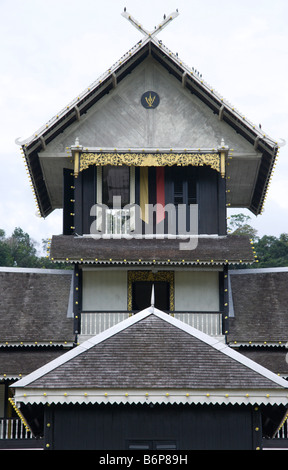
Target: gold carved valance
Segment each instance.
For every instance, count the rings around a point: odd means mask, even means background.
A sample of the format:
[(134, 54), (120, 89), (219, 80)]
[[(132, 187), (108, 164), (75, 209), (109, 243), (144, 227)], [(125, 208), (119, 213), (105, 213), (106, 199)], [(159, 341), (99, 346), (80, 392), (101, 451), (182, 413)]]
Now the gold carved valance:
[(117, 165), (138, 166), (155, 166), (170, 166), (175, 165), (182, 166), (186, 166), (190, 165), (195, 166), (201, 166), (206, 165), (219, 172), (224, 178), (225, 172), (225, 153), (164, 153), (117, 153), (79, 152), (78, 157), (78, 162), (75, 161), (75, 175), (86, 169), (91, 165), (101, 166), (108, 165), (119, 166)]

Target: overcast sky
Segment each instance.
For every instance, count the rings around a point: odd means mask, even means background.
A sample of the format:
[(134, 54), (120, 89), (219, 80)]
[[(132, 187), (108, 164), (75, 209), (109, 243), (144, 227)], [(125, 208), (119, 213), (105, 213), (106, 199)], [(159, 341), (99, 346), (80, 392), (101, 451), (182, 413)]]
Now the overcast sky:
[(257, 125), (261, 122), (263, 131), (277, 141), (285, 140), (287, 144), (281, 148), (279, 158), (269, 191), (264, 213), (257, 218), (247, 211), (241, 211), (251, 215), (251, 224), (257, 229), (260, 236), (265, 234), (278, 236), (288, 232), (288, 164), (288, 0), (166, 0), (103, 0), (0, 0), (0, 119), (1, 123), (0, 158), (1, 165), (0, 176), (0, 228), (4, 229), (8, 237), (16, 227), (20, 227), (39, 243), (45, 238), (62, 232), (62, 211), (56, 211), (44, 219), (36, 218), (36, 207), (19, 147), (14, 140), (28, 138), (83, 91), (143, 37), (121, 14), (124, 8), (150, 31), (167, 15), (178, 8), (180, 15), (158, 36), (169, 49), (177, 53), (184, 63), (199, 70), (206, 81), (251, 121)]

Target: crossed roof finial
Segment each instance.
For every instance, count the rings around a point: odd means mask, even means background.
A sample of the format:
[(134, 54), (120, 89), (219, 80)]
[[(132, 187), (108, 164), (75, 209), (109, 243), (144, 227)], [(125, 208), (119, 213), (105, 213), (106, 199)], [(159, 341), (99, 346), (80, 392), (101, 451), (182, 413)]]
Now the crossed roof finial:
[(178, 9), (174, 12), (169, 15), (165, 15), (163, 16), (163, 20), (156, 28), (156, 25), (154, 31), (149, 31), (142, 26), (142, 24), (141, 24), (126, 11), (126, 8), (124, 8), (124, 12), (122, 12), (122, 16), (126, 18), (137, 30), (142, 32), (143, 35), (150, 38), (154, 37), (161, 31), (175, 18), (179, 15)]

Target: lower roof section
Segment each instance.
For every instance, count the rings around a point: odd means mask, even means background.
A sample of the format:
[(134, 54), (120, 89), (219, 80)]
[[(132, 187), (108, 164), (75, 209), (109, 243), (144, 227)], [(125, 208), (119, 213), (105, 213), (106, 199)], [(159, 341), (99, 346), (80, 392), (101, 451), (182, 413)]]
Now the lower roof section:
[(143, 264), (188, 265), (218, 265), (251, 264), (256, 260), (249, 237), (232, 235), (224, 236), (205, 235), (189, 238), (121, 238), (97, 238), (89, 236), (59, 235), (52, 237), (50, 253), (51, 260), (58, 262), (77, 263), (139, 265)]
[(231, 290), (231, 298), (229, 302), (230, 315), (229, 324), (229, 333), (228, 340), (231, 345), (242, 346), (246, 345), (263, 346), (274, 345), (283, 348), (286, 344), (288, 339), (287, 334), (288, 321), (287, 316), (288, 292), (287, 293), (288, 277), (288, 268), (281, 268), (253, 269), (230, 270), (229, 275)]
[(72, 270), (15, 268), (2, 267), (0, 271), (0, 315), (1, 319), (0, 338), (0, 346), (5, 348), (12, 346), (48, 346), (55, 345), (64, 347), (68, 344), (73, 344), (74, 339), (73, 330), (72, 303)]
[(17, 380), (27, 375), (36, 369), (57, 358), (66, 351), (63, 347), (58, 347), (54, 346), (42, 348), (44, 347), (36, 347), (36, 346), (32, 348), (22, 347), (15, 348), (4, 347), (0, 348), (0, 380)]
[(175, 319), (152, 306), (90, 339), (25, 377), (13, 385), (17, 402), (45, 404), (52, 403), (205, 403), (287, 404), (288, 396), (288, 384), (285, 380), (219, 341)]

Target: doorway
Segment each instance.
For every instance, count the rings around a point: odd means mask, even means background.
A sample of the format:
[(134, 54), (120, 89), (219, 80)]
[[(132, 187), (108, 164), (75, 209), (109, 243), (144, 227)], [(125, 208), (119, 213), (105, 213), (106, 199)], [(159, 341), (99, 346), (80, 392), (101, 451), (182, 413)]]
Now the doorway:
[(152, 287), (154, 284), (154, 306), (161, 311), (170, 312), (174, 312), (174, 271), (138, 271), (134, 271), (128, 271), (128, 311), (138, 312), (150, 306), (151, 306), (151, 299)]
[(158, 309), (164, 311), (169, 311), (170, 309), (169, 301), (170, 295), (170, 287), (169, 282), (161, 281), (138, 281), (132, 283), (132, 310), (139, 311), (145, 309), (151, 305), (151, 301), (152, 289), (154, 285), (154, 306)]

